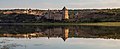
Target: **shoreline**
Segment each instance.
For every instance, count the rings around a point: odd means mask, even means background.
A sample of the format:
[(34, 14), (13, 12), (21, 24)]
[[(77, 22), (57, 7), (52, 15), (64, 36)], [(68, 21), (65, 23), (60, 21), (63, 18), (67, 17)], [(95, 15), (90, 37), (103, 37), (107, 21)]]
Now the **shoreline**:
[(80, 25), (83, 26), (81, 25), (92, 26), (120, 26), (120, 22), (98, 22), (96, 23), (0, 23), (0, 25)]

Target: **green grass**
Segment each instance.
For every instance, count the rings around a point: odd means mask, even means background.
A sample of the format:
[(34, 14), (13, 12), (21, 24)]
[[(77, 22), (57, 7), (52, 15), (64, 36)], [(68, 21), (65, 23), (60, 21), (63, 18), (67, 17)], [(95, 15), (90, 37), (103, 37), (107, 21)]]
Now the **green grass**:
[(0, 24), (7, 25), (7, 24), (14, 25), (83, 25), (96, 26), (120, 26), (120, 22), (100, 22), (96, 23), (0, 23)]
[(120, 22), (99, 22), (97, 23), (82, 23), (79, 25), (85, 25), (98, 26), (120, 26)]

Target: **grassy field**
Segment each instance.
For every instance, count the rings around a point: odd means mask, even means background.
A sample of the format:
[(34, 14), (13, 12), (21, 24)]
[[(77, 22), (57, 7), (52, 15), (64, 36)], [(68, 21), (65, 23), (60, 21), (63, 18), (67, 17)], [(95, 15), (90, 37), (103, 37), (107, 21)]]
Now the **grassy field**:
[(83, 25), (96, 26), (120, 26), (120, 22), (99, 22), (97, 23), (0, 23), (0, 25)]
[(82, 23), (79, 25), (85, 25), (98, 26), (120, 26), (120, 22), (100, 22), (98, 23)]

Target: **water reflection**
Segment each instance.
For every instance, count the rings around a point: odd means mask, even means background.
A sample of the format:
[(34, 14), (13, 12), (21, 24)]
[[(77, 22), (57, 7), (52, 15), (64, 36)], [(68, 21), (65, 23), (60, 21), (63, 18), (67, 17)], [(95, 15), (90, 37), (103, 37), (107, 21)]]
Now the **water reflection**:
[(31, 39), (32, 38), (44, 37), (48, 37), (48, 39), (52, 37), (61, 37), (64, 41), (68, 38), (73, 38), (71, 37), (80, 38), (100, 38), (111, 39), (109, 38), (116, 39), (120, 39), (120, 27), (110, 27), (96, 26), (0, 26), (0, 37), (7, 37), (22, 38), (27, 38)]
[(15, 43), (9, 43), (14, 40), (5, 39), (1, 39), (3, 40), (0, 40), (0, 49), (15, 49), (13, 48), (21, 46), (22, 48), (22, 45)]
[[(102, 49), (100, 48), (109, 49), (118, 49), (120, 48), (119, 44), (120, 34), (120, 27), (114, 27), (92, 26), (0, 26), (0, 49), (57, 49), (55, 48), (60, 49), (81, 49), (79, 48), (86, 49)], [(116, 39), (118, 40), (113, 40)], [(117, 45), (114, 45), (115, 44)]]

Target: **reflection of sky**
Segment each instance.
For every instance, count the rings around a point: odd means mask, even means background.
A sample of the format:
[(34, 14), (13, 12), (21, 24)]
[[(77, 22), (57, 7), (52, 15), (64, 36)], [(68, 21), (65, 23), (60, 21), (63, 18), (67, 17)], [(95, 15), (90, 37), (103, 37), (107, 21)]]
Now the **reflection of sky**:
[(65, 1), (61, 0), (0, 0), (0, 8), (33, 8), (46, 9), (50, 8), (51, 9), (55, 9), (53, 8), (57, 9), (61, 9), (63, 6), (67, 6), (69, 8), (106, 8), (119, 7), (120, 3), (119, 4), (120, 0), (63, 0)]
[(21, 39), (7, 38), (0, 38), (1, 41), (1, 39), (5, 39), (14, 40), (9, 42), (14, 43), (20, 44), (25, 46), (21, 47), (17, 47), (16, 49), (25, 49), (26, 46), (26, 49), (57, 49), (55, 48), (60, 49), (119, 49), (120, 47), (120, 42), (119, 44), (120, 40), (108, 39), (103, 39), (95, 38), (97, 39), (87, 38), (68, 38), (65, 42), (60, 38), (52, 38), (48, 39), (47, 37), (42, 37), (38, 38), (26, 39), (25, 38)]

